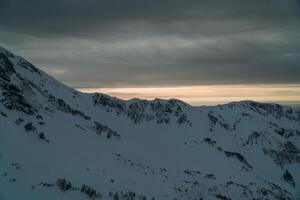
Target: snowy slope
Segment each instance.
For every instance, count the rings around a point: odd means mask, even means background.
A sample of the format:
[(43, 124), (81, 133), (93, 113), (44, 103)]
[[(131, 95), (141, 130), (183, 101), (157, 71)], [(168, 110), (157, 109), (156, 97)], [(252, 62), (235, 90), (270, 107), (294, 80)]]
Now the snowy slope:
[(150, 101), (135, 99), (126, 101), (103, 94), (85, 94), (68, 87), (41, 71), (24, 59), (0, 47), (0, 200), (31, 199), (59, 200), (100, 199), (159, 199), (198, 199), (300, 199), (300, 114), (291, 108), (273, 104), (266, 104), (250, 101), (234, 102), (229, 104), (210, 107), (193, 107), (177, 99), (165, 100), (157, 99)]

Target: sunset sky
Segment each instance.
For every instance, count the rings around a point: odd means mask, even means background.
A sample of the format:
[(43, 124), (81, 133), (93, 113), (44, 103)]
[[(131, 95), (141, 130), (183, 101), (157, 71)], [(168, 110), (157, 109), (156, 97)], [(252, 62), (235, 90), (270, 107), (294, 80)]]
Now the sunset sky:
[(300, 104), (300, 0), (230, 0), (226, 1), (214, 0), (117, 0), (25, 0), (0, 0), (0, 45), (26, 58), (35, 65), (69, 86), (88, 92), (103, 92), (125, 99), (136, 98), (179, 98), (195, 105), (208, 105), (248, 99), (266, 102), (275, 102), (292, 105)]
[(113, 88), (80, 88), (78, 89), (84, 92), (101, 92), (124, 99), (140, 98), (145, 99), (163, 98), (164, 99), (177, 98), (185, 101), (193, 105), (214, 105), (243, 100), (253, 100), (262, 102), (279, 103), (291, 106), (300, 106), (300, 84), (296, 85), (287, 84), (283, 85), (276, 84), (264, 85), (220, 85), (198, 86), (186, 86), (164, 87), (151, 87)]

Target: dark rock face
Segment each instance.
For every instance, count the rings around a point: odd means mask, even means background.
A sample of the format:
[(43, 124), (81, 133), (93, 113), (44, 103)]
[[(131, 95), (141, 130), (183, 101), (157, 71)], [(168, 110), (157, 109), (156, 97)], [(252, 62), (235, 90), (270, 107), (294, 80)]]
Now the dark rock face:
[(213, 112), (209, 112), (208, 115), (208, 117), (210, 121), (213, 125), (216, 125), (217, 121), (218, 123), (218, 118), (213, 115)]
[(177, 121), (178, 124), (181, 124), (189, 122), (189, 121), (186, 114), (181, 114)]
[(90, 197), (90, 198), (94, 199), (100, 197), (101, 195), (97, 193), (95, 189), (91, 187), (84, 184), (81, 186), (80, 192), (84, 193)]
[(124, 102), (124, 101), (121, 100), (113, 97), (111, 97), (107, 95), (96, 93), (93, 97), (94, 104), (95, 106), (99, 106), (107, 112), (110, 112), (115, 111), (117, 114), (118, 115), (125, 112), (126, 110), (126, 106)]
[(70, 183), (72, 182), (65, 180), (67, 179), (58, 179), (56, 182), (57, 187), (62, 191), (65, 192), (69, 190), (75, 190), (75, 187)]
[(248, 138), (246, 142), (247, 145), (252, 145), (257, 144), (257, 141), (260, 136), (261, 138), (261, 134), (258, 132), (254, 131)]
[[(96, 191), (92, 186), (89, 186), (85, 184), (82, 184), (81, 187), (76, 186), (69, 181), (63, 178), (61, 178), (56, 181), (56, 183), (50, 183), (42, 182), (38, 185), (46, 188), (57, 187), (60, 191), (64, 193), (67, 192), (79, 192), (85, 195), (86, 195), (87, 198), (92, 199), (102, 199), (102, 197), (103, 197), (101, 193)], [(132, 191), (125, 191), (121, 190), (123, 191), (118, 191), (110, 192), (107, 194), (106, 199), (115, 200), (142, 200), (151, 199), (143, 195), (138, 195), (136, 192)], [(154, 200), (154, 198), (150, 198), (153, 200)]]
[(14, 73), (16, 72), (11, 62), (8, 58), (4, 53), (0, 52), (0, 86), (5, 82), (3, 81), (9, 82), (10, 80), (10, 76)]
[(296, 135), (300, 135), (300, 131), (296, 130), (287, 129), (283, 128), (276, 128), (274, 131), (281, 136), (287, 139), (291, 137)]
[(248, 163), (244, 157), (244, 156), (239, 153), (235, 152), (225, 151), (223, 152), (225, 153), (227, 157), (231, 157), (236, 159), (238, 160), (249, 168), (252, 169), (254, 168)]
[(94, 105), (102, 108), (107, 112), (114, 112), (118, 115), (122, 114), (126, 116), (132, 120), (135, 124), (141, 123), (144, 121), (154, 121), (158, 124), (165, 123), (169, 123), (172, 117), (176, 118), (178, 124), (182, 124), (186, 123), (190, 125), (191, 124), (185, 111), (189, 106), (181, 101), (173, 99), (169, 100), (160, 100), (158, 99), (151, 101), (135, 99), (127, 105), (123, 100), (112, 97), (102, 94), (95, 94), (93, 97)]
[(11, 110), (15, 110), (23, 112), (27, 114), (32, 115), (36, 112), (35, 108), (30, 104), (24, 96), (23, 92), (15, 85), (11, 84), (5, 84), (3, 88), (2, 89), (2, 94), (4, 98), (2, 99), (0, 99), (0, 101), (7, 109)]
[(3, 117), (8, 117), (7, 114), (1, 111), (0, 110), (0, 115)]
[(0, 88), (2, 91), (3, 98), (1, 99), (0, 97), (0, 101), (7, 109), (20, 111), (30, 115), (33, 115), (36, 111), (34, 108), (28, 101), (24, 96), (23, 92), (17, 85), (10, 83), (11, 79), (11, 75), (16, 74), (16, 72), (13, 66), (13, 65), (9, 59), (9, 57), (14, 57), (8, 52), (0, 52)]
[[(241, 184), (235, 181), (229, 181), (225, 183), (220, 183), (216, 184), (211, 187), (205, 189), (214, 195), (208, 197), (202, 197), (199, 191), (201, 187), (207, 187), (206, 182), (214, 181), (220, 179), (213, 174), (207, 174), (201, 175), (201, 172), (189, 170), (184, 170), (185, 179), (179, 184), (174, 187), (175, 192), (180, 195), (181, 199), (193, 199), (188, 197), (192, 193), (200, 194), (197, 199), (233, 199), (269, 199), (277, 199), (284, 200), (282, 199), (290, 200), (294, 199), (293, 195), (292, 195), (287, 191), (279, 186), (271, 182), (265, 180), (261, 180), (258, 182), (250, 182)], [(236, 191), (230, 194), (225, 191)], [(203, 183), (203, 177), (206, 180)], [(290, 176), (288, 179), (290, 180)]]
[(243, 143), (243, 146), (248, 145), (252, 146), (255, 145), (259, 145), (259, 144), (264, 146), (265, 145), (270, 145), (273, 143), (269, 140), (271, 139), (267, 136), (270, 135), (265, 131), (255, 131), (251, 133), (248, 137), (245, 143)]
[(53, 105), (59, 110), (63, 112), (72, 114), (73, 115), (77, 115), (85, 119), (85, 120), (89, 120), (90, 118), (90, 117), (86, 115), (82, 112), (78, 110), (73, 108), (69, 105), (62, 99), (58, 99), (52, 95), (50, 95), (48, 100), (50, 100), (48, 101), (52, 103), (52, 105)]
[(21, 59), (18, 63), (18, 65), (19, 65), (25, 68), (33, 73), (37, 73), (37, 74), (41, 75), (40, 71), (33, 65), (26, 60), (25, 59)]
[(280, 148), (280, 150), (264, 149), (264, 153), (272, 158), (273, 158), (275, 163), (281, 166), (283, 166), (287, 164), (298, 163), (300, 163), (300, 149), (297, 148), (293, 143), (289, 141), (282, 145), (281, 143)]
[(283, 176), (284, 180), (288, 183), (294, 187), (295, 187), (295, 183), (294, 179), (288, 170), (286, 170)]
[(236, 128), (236, 124), (233, 125), (234, 129), (233, 127), (232, 129), (230, 125), (226, 123), (225, 119), (220, 115), (216, 116), (214, 115), (213, 111), (210, 111), (207, 115), (209, 120), (210, 126), (210, 130), (212, 131), (214, 127), (214, 126), (218, 125), (223, 128), (227, 130), (235, 130)]
[(36, 129), (36, 127), (32, 124), (34, 123), (29, 122), (31, 123), (27, 123), (24, 127), (27, 132), (31, 131), (35, 131)]
[(115, 131), (108, 127), (97, 122), (94, 122), (95, 125), (91, 128), (95, 130), (98, 135), (104, 135), (109, 139), (113, 137), (117, 139), (120, 139), (121, 136)]
[(270, 115), (278, 119), (285, 117), (288, 119), (292, 120), (296, 120), (297, 119), (296, 112), (295, 114), (291, 108), (284, 108), (283, 106), (276, 104), (265, 103), (261, 103), (253, 101), (243, 101), (241, 102), (233, 102), (223, 106), (222, 107), (229, 108), (240, 107), (247, 108), (256, 113), (258, 113), (264, 116), (270, 116)]
[(154, 118), (147, 117), (145, 111), (146, 107), (150, 106), (149, 105), (147, 101), (143, 100), (142, 100), (138, 102), (135, 102), (129, 105), (127, 112), (127, 116), (135, 122), (133, 123), (137, 123), (135, 124), (142, 122), (146, 116), (148, 120), (152, 120)]
[(300, 109), (299, 108), (295, 110), (295, 113), (297, 117), (297, 121), (300, 122)]

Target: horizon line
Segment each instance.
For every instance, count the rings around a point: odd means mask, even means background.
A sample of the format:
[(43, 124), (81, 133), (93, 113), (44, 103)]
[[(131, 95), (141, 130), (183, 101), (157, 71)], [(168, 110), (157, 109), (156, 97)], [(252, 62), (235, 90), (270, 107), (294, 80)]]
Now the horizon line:
[(300, 105), (300, 84), (247, 84), (240, 84), (238, 85), (198, 85), (165, 87), (167, 86), (155, 87), (152, 86), (146, 87), (141, 86), (137, 87), (88, 87), (74, 88), (82, 92), (89, 93), (95, 93), (95, 92), (107, 94), (121, 99), (128, 100), (136, 98), (141, 99), (152, 100), (156, 98), (163, 99), (179, 99), (194, 106), (227, 104), (226, 103), (248, 100), (256, 101), (266, 103), (276, 103), (286, 105)]

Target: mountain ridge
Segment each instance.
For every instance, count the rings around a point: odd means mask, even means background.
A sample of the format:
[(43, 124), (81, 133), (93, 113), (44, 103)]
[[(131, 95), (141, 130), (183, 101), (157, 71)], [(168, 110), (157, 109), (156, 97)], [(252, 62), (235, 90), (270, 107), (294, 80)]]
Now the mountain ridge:
[[(117, 97), (110, 96), (106, 94), (96, 92), (94, 93), (85, 93), (88, 94), (98, 94), (105, 95), (118, 100), (131, 102), (132, 101), (154, 101), (164, 101), (173, 100), (181, 102), (188, 105), (192, 107), (202, 107), (200, 106), (193, 106), (179, 99), (174, 98), (168, 99), (154, 98), (156, 99), (150, 100), (135, 98), (133, 98), (128, 100), (124, 100)], [(47, 75), (49, 77), (53, 78), (40, 69), (36, 68), (35, 66), (30, 63), (25, 59), (19, 56), (14, 55), (13, 53), (4, 48), (0, 46), (0, 53), (4, 53), (5, 54), (9, 57), (17, 57), (28, 64), (30, 64), (33, 70), (39, 73), (43, 72), (43, 75)], [(280, 105), (276, 103), (261, 103), (256, 101), (250, 100), (242, 100), (240, 101), (235, 101), (224, 104), (219, 104), (222, 105), (230, 104), (234, 104), (251, 103), (249, 102), (256, 103), (265, 104)], [(82, 91), (76, 90), (78, 93), (83, 93)], [(71, 87), (68, 86), (60, 82), (62, 84), (66, 86), (67, 87), (71, 88)], [(215, 107), (210, 105), (205, 107)], [(284, 105), (286, 106), (284, 107), (290, 107), (288, 106)], [(74, 88), (71, 89), (73, 89), (75, 90)]]

